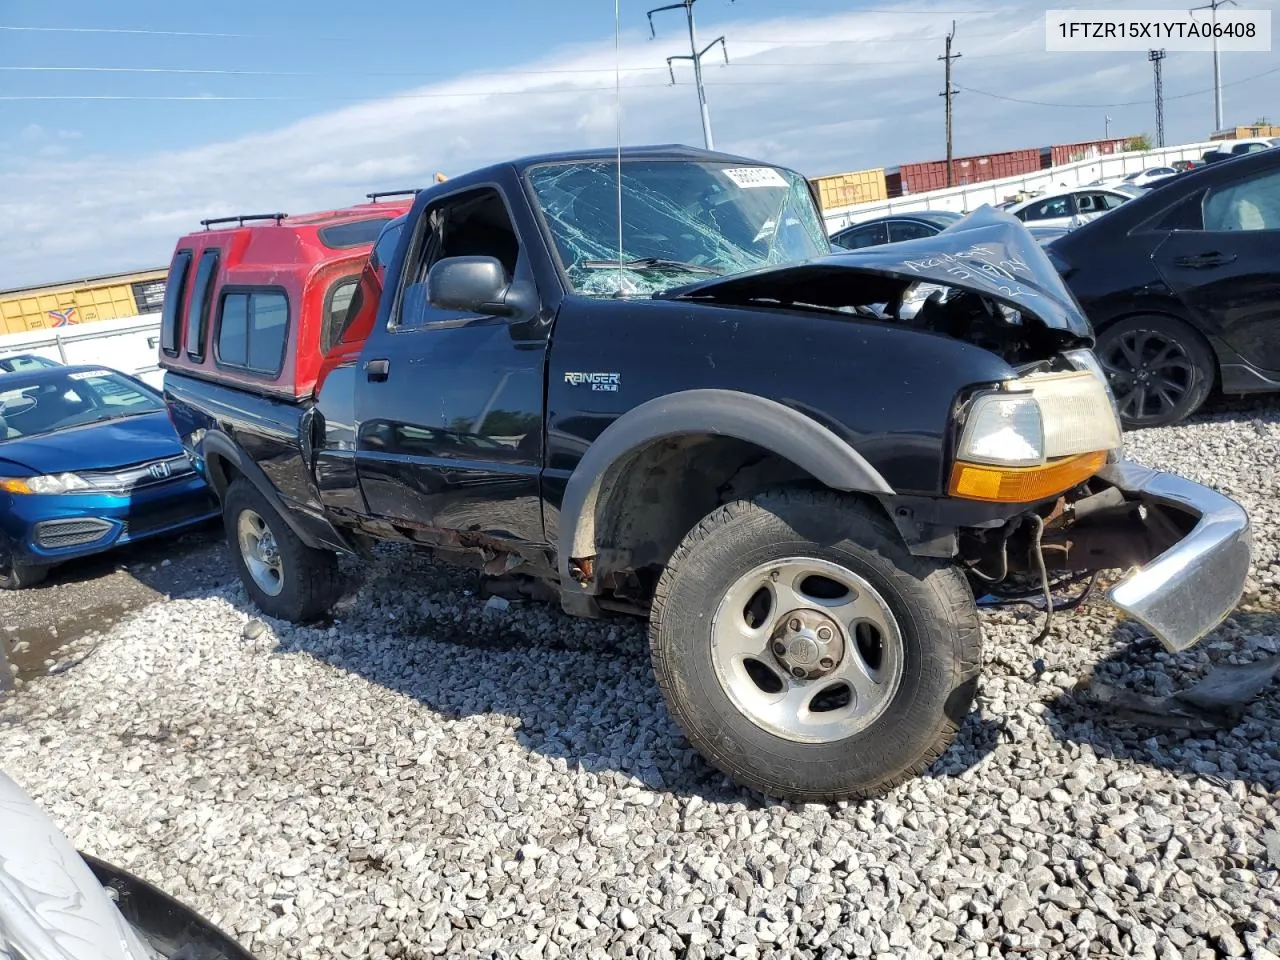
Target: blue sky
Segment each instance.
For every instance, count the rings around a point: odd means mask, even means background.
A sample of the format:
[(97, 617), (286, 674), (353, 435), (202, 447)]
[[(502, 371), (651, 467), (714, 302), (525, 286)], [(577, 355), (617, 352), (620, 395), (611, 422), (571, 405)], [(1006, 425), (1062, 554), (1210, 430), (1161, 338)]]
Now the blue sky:
[[(224, 0), (210, 4), (72, 0), (4, 0), (0, 26), (237, 34), (224, 37), (0, 29), (0, 68), (113, 67), (153, 72), (0, 69), (0, 96), (196, 97), (200, 100), (0, 100), (0, 135), (8, 148), (0, 158), (0, 288), (165, 263), (176, 237), (207, 216), (261, 207), (299, 212), (358, 201), (366, 191), (427, 183), (435, 170), (450, 171), (533, 151), (613, 142), (613, 0), (475, 0), (471, 3)], [(1110, 114), (1113, 135), (1152, 132), (1151, 69), (1144, 54), (1045, 54), (1043, 28), (1043, 0), (865, 0), (697, 0), (701, 42), (726, 35), (731, 66), (708, 65), (709, 98), (718, 147), (788, 164), (810, 176), (943, 156), (941, 41), (954, 17), (957, 27), (956, 152), (963, 154), (1095, 139)], [(622, 0), (623, 125), (626, 142), (702, 142), (689, 67), (676, 64), (680, 84), (669, 86), (664, 57), (688, 50), (680, 11), (658, 15), (659, 39), (648, 40), (647, 3)], [(1205, 139), (1213, 122), (1209, 55), (1172, 52), (1165, 62), (1166, 122), (1170, 142)], [(1280, 63), (1275, 52), (1224, 55), (1228, 121), (1251, 122), (1280, 103), (1280, 73), (1239, 83)], [(1280, 7), (1280, 0), (1242, 0), (1248, 7)], [(1173, 5), (1126, 0), (1125, 7)]]

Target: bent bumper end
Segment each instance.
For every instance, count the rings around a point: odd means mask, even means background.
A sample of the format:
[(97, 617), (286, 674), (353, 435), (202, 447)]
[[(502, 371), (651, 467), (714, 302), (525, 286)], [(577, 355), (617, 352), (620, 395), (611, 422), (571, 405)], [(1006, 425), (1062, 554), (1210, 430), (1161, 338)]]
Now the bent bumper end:
[(1120, 461), (1104, 467), (1099, 476), (1133, 498), (1197, 517), (1195, 525), (1182, 539), (1110, 589), (1106, 595), (1113, 605), (1151, 630), (1168, 650), (1176, 652), (1189, 648), (1224, 621), (1241, 599), (1251, 559), (1252, 537), (1248, 515), (1238, 503), (1206, 487), (1176, 475), (1159, 472), (1128, 461)]

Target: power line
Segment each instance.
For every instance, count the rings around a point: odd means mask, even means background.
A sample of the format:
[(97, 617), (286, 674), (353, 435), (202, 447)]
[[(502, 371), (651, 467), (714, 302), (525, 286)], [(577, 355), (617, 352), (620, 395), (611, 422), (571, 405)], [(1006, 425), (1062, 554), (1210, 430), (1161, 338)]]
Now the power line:
[(675, 85), (675, 76), (672, 64), (674, 60), (691, 60), (694, 70), (695, 82), (699, 103), (705, 146), (708, 151), (714, 149), (709, 110), (702, 73), (702, 58), (719, 43), (727, 65), (729, 63), (724, 35), (717, 38), (700, 51), (697, 46), (694, 12), (695, 0), (681, 0), (681, 2), (651, 9), (647, 14), (652, 37), (656, 38), (656, 29), (653, 23), (653, 14), (682, 8), (686, 14), (690, 45), (690, 54), (667, 57), (667, 62), (672, 84)]
[[(0, 72), (33, 73), (97, 73), (131, 75), (164, 75), (227, 76), (264, 78), (336, 78), (359, 77), (394, 78), (438, 77), (447, 78), (487, 76), (543, 76), (597, 74), (614, 74), (614, 67), (576, 68), (555, 68), (540, 70), (505, 70), (488, 73), (452, 73), (440, 71), (304, 71), (225, 68), (149, 67), (45, 64), (41, 65), (0, 65)], [(783, 62), (740, 60), (722, 66), (734, 72), (745, 69), (813, 67), (826, 68), (915, 65), (920, 61), (914, 58), (899, 58), (890, 60), (800, 61)], [(969, 55), (971, 60), (988, 59), (1007, 60), (1034, 56), (1043, 57), (1043, 51), (1026, 51), (1018, 53)], [(642, 73), (665, 72), (662, 67), (637, 66), (620, 68), (622, 73)]]
[(93, 34), (117, 34), (226, 39), (268, 39), (267, 37), (245, 34), (180, 31), (122, 28), (26, 26), (20, 25), (0, 25), (0, 31)]
[[(1007, 102), (1044, 107), (1101, 109), (1147, 105), (1147, 101), (1143, 100), (1101, 103), (1071, 103), (1049, 102), (1008, 96), (978, 89), (968, 86), (958, 86), (959, 89), (982, 96)], [(1276, 67), (1223, 85), (1224, 88), (1250, 82), (1280, 72), (1280, 67)], [(1213, 88), (1206, 88), (1164, 98), (1168, 100), (1179, 100), (1215, 92)]]
[[(443, 99), (495, 96), (557, 96), (599, 91), (614, 91), (614, 84), (604, 85), (580, 85), (565, 89), (477, 90), (399, 94), (339, 95), (200, 95), (16, 94), (0, 95), (0, 102), (31, 101), (76, 101), (281, 102), (368, 102), (399, 100)], [(957, 84), (956, 89), (1002, 101), (1040, 107), (1098, 109), (1146, 105), (1150, 101), (1142, 100), (1107, 103), (1059, 103), (1012, 97)], [(729, 80), (704, 82), (707, 87), (754, 86), (781, 86), (848, 85), (846, 77), (818, 77), (804, 80), (771, 79), (767, 80)], [(1280, 72), (1280, 66), (1222, 85), (1227, 87), (1251, 82)], [(625, 85), (624, 89), (671, 89), (668, 83), (636, 83)], [(1214, 92), (1210, 88), (1169, 96), (1165, 100), (1181, 100)], [(735, 70), (744, 64), (735, 64), (730, 68)]]
[[(283, 38), (274, 35), (116, 28), (24, 26), (20, 25), (0, 25), (0, 32), (26, 32), (92, 34), (118, 34), (181, 38), (258, 40), (281, 43)], [(751, 40), (735, 40), (735, 44), (760, 46), (793, 45), (823, 45), (838, 44), (871, 45), (885, 44), (900, 45), (904, 42), (903, 38), (830, 37), (822, 38)], [(974, 39), (1008, 39), (1009, 30), (969, 35)], [(322, 42), (351, 42), (356, 37), (315, 37), (307, 39)], [(911, 42), (943, 38), (943, 34), (911, 34)], [(1035, 23), (1028, 23), (1024, 29), (1034, 27)], [(914, 11), (898, 11), (903, 14)]]

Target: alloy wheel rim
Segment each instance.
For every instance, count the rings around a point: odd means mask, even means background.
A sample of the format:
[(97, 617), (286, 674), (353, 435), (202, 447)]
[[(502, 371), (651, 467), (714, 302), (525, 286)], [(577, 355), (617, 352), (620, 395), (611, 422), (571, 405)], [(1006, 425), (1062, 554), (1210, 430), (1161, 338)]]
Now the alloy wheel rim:
[(785, 740), (810, 744), (838, 742), (863, 730), (885, 711), (900, 686), (905, 655), (898, 623), (883, 598), (865, 579), (837, 564), (813, 558), (791, 557), (760, 564), (734, 581), (721, 600), (711, 624), (711, 659), (719, 684), (736, 708), (755, 725)]
[(1152, 421), (1168, 415), (1184, 401), (1194, 384), (1195, 366), (1183, 347), (1176, 341), (1154, 331), (1138, 329), (1126, 332), (1107, 344), (1098, 356), (1110, 383), (1121, 415), (1133, 422)]
[(255, 510), (247, 509), (241, 512), (237, 522), (237, 538), (242, 559), (254, 583), (269, 596), (278, 596), (284, 586), (284, 569), (277, 542), (267, 523)]

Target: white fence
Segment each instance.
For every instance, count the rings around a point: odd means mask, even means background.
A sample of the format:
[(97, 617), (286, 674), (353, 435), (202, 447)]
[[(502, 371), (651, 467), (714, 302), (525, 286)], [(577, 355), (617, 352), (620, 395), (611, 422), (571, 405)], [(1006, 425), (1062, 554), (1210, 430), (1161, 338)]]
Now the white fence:
[(95, 321), (84, 325), (0, 335), (0, 356), (18, 354), (32, 354), (46, 357), (68, 365), (91, 364), (112, 368), (133, 375), (157, 388), (162, 386), (163, 373), (157, 362), (160, 331), (160, 313), (134, 317)]
[(824, 211), (824, 219), (829, 234), (852, 224), (890, 214), (924, 209), (969, 212), (985, 204), (995, 205), (1019, 193), (1082, 186), (1101, 179), (1120, 178), (1127, 174), (1156, 166), (1166, 165), (1176, 160), (1199, 160), (1205, 152), (1222, 146), (1221, 142), (1207, 142), (1145, 151), (1134, 151), (1096, 157), (1017, 176), (908, 195), (888, 200), (855, 205)]

